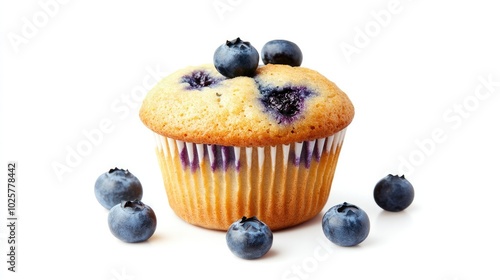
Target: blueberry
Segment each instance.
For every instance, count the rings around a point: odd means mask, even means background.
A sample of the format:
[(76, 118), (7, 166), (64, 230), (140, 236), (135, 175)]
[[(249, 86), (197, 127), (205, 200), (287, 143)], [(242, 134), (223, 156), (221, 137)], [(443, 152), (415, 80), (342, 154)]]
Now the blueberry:
[(404, 176), (405, 175), (400, 176), (394, 175), (389, 174), (383, 178), (375, 185), (374, 192), (374, 197), (375, 201), (382, 209), (393, 212), (398, 212), (403, 210), (407, 208), (413, 202), (414, 196), (414, 189), (412, 185)]
[(122, 203), (116, 205), (109, 211), (108, 218), (108, 225), (113, 235), (124, 242), (133, 243), (145, 241), (149, 239), (155, 232), (157, 224), (156, 216), (153, 210), (148, 206), (139, 200), (132, 201), (122, 201)]
[(280, 123), (288, 124), (297, 119), (304, 108), (304, 100), (315, 93), (302, 86), (285, 86), (283, 87), (260, 87), (261, 98), (260, 99), (266, 110)]
[(181, 83), (188, 83), (189, 85), (187, 88), (188, 90), (199, 89), (206, 87), (209, 87), (214, 86), (218, 83), (219, 83), (221, 79), (218, 79), (212, 76), (206, 72), (201, 70), (197, 70), (199, 71), (195, 71), (189, 75), (186, 75), (181, 78)]
[(245, 216), (232, 224), (226, 234), (226, 241), (229, 248), (232, 253), (237, 256), (244, 259), (256, 259), (261, 257), (269, 251), (273, 242), (273, 235), (269, 227), (255, 217), (247, 218)]
[(302, 53), (299, 47), (295, 43), (285, 40), (273, 40), (266, 43), (261, 50), (262, 58), (264, 64), (283, 64), (293, 66), (300, 66), (303, 58)]
[(132, 173), (127, 170), (114, 168), (103, 174), (98, 177), (95, 183), (94, 190), (95, 195), (99, 203), (107, 209), (109, 209), (125, 200), (129, 200), (142, 199), (143, 191), (140, 181)]
[(366, 239), (370, 230), (370, 223), (369, 218), (365, 211), (354, 205), (344, 202), (343, 204), (339, 204), (329, 209), (324, 215), (322, 221), (322, 226), (325, 236), (332, 242), (337, 245), (346, 247), (350, 246), (354, 246), (360, 243)]
[(259, 63), (259, 56), (258, 52), (249, 42), (243, 41), (239, 37), (236, 39), (231, 41), (227, 41), (216, 49), (213, 59), (214, 61), (214, 65), (218, 72), (224, 76), (229, 78), (233, 78), (239, 76), (246, 76), (251, 77), (254, 75)]

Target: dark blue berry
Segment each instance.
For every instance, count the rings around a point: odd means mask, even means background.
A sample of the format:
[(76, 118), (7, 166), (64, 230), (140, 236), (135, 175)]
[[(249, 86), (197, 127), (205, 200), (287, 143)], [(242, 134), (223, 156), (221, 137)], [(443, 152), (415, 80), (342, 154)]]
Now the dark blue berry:
[(190, 90), (205, 88), (203, 87), (209, 87), (217, 85), (221, 80), (211, 76), (211, 75), (204, 71), (200, 70), (192, 72), (190, 75), (186, 75), (181, 78), (181, 83), (187, 83), (190, 85), (186, 88)]
[(283, 64), (293, 66), (300, 66), (303, 58), (302, 53), (299, 47), (295, 43), (285, 40), (273, 40), (266, 43), (261, 50), (262, 58), (264, 64)]
[(94, 190), (95, 195), (99, 203), (107, 209), (109, 209), (125, 200), (138, 200), (142, 199), (143, 191), (142, 186), (137, 177), (127, 170), (114, 168), (103, 174), (98, 177), (95, 183)]
[(382, 209), (393, 212), (398, 212), (403, 210), (407, 208), (413, 202), (414, 196), (414, 189), (412, 185), (404, 176), (391, 175), (389, 174), (383, 178), (375, 185), (374, 192), (374, 198), (376, 202)]
[(218, 72), (224, 76), (229, 78), (233, 78), (239, 76), (246, 76), (250, 77), (254, 76), (256, 70), (259, 62), (259, 56), (258, 52), (249, 42), (243, 41), (239, 38), (231, 41), (228, 41), (217, 48), (214, 54), (214, 65)]
[(288, 124), (297, 119), (304, 108), (304, 99), (314, 94), (313, 92), (302, 86), (287, 86), (283, 87), (260, 87), (261, 97), (260, 99), (267, 112), (271, 113), (278, 123)]
[(154, 234), (157, 224), (156, 216), (154, 212), (150, 207), (138, 200), (132, 201), (124, 201), (111, 209), (108, 215), (108, 225), (113, 235), (124, 242), (133, 243), (146, 241)]
[(354, 205), (344, 202), (343, 204), (339, 204), (329, 209), (323, 216), (322, 223), (323, 232), (328, 239), (336, 245), (348, 247), (357, 245), (366, 239), (370, 230), (370, 223), (369, 218), (365, 211)]
[(233, 223), (230, 227), (226, 234), (226, 241), (229, 248), (232, 253), (237, 256), (244, 259), (256, 259), (261, 257), (269, 251), (273, 242), (273, 235), (269, 227), (255, 217), (248, 218), (244, 217), (243, 218)]

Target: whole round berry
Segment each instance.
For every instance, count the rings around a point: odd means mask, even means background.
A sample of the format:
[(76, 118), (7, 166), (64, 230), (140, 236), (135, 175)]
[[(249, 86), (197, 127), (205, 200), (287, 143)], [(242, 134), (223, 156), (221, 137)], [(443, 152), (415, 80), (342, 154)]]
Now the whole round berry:
[(241, 40), (238, 36), (238, 38), (230, 41), (227, 41), (216, 49), (213, 59), (214, 61), (214, 65), (218, 72), (224, 76), (229, 78), (233, 78), (239, 76), (246, 76), (250, 77), (254, 75), (259, 63), (259, 53), (249, 42)]
[(226, 241), (229, 248), (232, 253), (237, 256), (244, 259), (256, 259), (261, 257), (269, 251), (273, 242), (273, 235), (269, 227), (255, 217), (247, 218), (245, 216), (232, 224), (226, 234)]
[(94, 190), (95, 195), (99, 203), (107, 209), (109, 209), (125, 200), (138, 200), (142, 199), (143, 191), (142, 186), (137, 177), (127, 170), (116, 168), (114, 168), (105, 173), (101, 174), (97, 179), (95, 183)]
[(375, 185), (374, 192), (374, 197), (375, 201), (382, 209), (393, 212), (398, 212), (403, 210), (407, 208), (413, 202), (414, 196), (414, 189), (412, 185), (404, 176), (405, 175), (400, 176), (394, 175), (389, 174), (383, 178)]
[(339, 204), (329, 209), (324, 215), (322, 221), (322, 226), (325, 236), (332, 242), (337, 245), (347, 247), (357, 245), (366, 239), (370, 230), (370, 221), (368, 216), (365, 211), (354, 205), (344, 202), (343, 204)]
[(113, 235), (124, 242), (133, 243), (145, 241), (149, 239), (155, 232), (157, 224), (156, 216), (154, 212), (150, 207), (138, 200), (132, 201), (125, 201), (113, 207), (108, 214), (108, 225)]
[(264, 64), (283, 64), (293, 66), (300, 66), (303, 58), (302, 53), (299, 47), (295, 43), (285, 40), (273, 40), (266, 43), (261, 50), (262, 58)]

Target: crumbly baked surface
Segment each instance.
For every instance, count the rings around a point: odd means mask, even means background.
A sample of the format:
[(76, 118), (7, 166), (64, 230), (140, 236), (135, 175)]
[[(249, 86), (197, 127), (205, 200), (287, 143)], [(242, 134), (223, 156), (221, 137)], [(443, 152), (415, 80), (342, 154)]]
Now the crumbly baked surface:
[(271, 146), (311, 140), (329, 136), (348, 126), (354, 117), (354, 108), (347, 95), (332, 82), (316, 71), (303, 67), (295, 67), (269, 64), (258, 68), (255, 77), (238, 77), (230, 79), (220, 75), (211, 64), (183, 68), (173, 73), (162, 80), (147, 94), (140, 110), (140, 117), (144, 124), (158, 134), (175, 139), (194, 143), (244, 147)]

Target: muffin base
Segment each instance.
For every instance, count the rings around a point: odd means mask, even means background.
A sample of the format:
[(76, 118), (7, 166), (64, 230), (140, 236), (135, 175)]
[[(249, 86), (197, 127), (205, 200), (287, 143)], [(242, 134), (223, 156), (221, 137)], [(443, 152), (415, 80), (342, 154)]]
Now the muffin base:
[(210, 229), (227, 230), (233, 222), (245, 216), (255, 216), (274, 230), (284, 229), (304, 222), (316, 216), (323, 208), (328, 199), (339, 155), (345, 134), (345, 129), (329, 137), (286, 145), (263, 147), (225, 147), (184, 142), (155, 134), (157, 146), (156, 151), (164, 182), (165, 188), (170, 206), (177, 215), (188, 223)]

